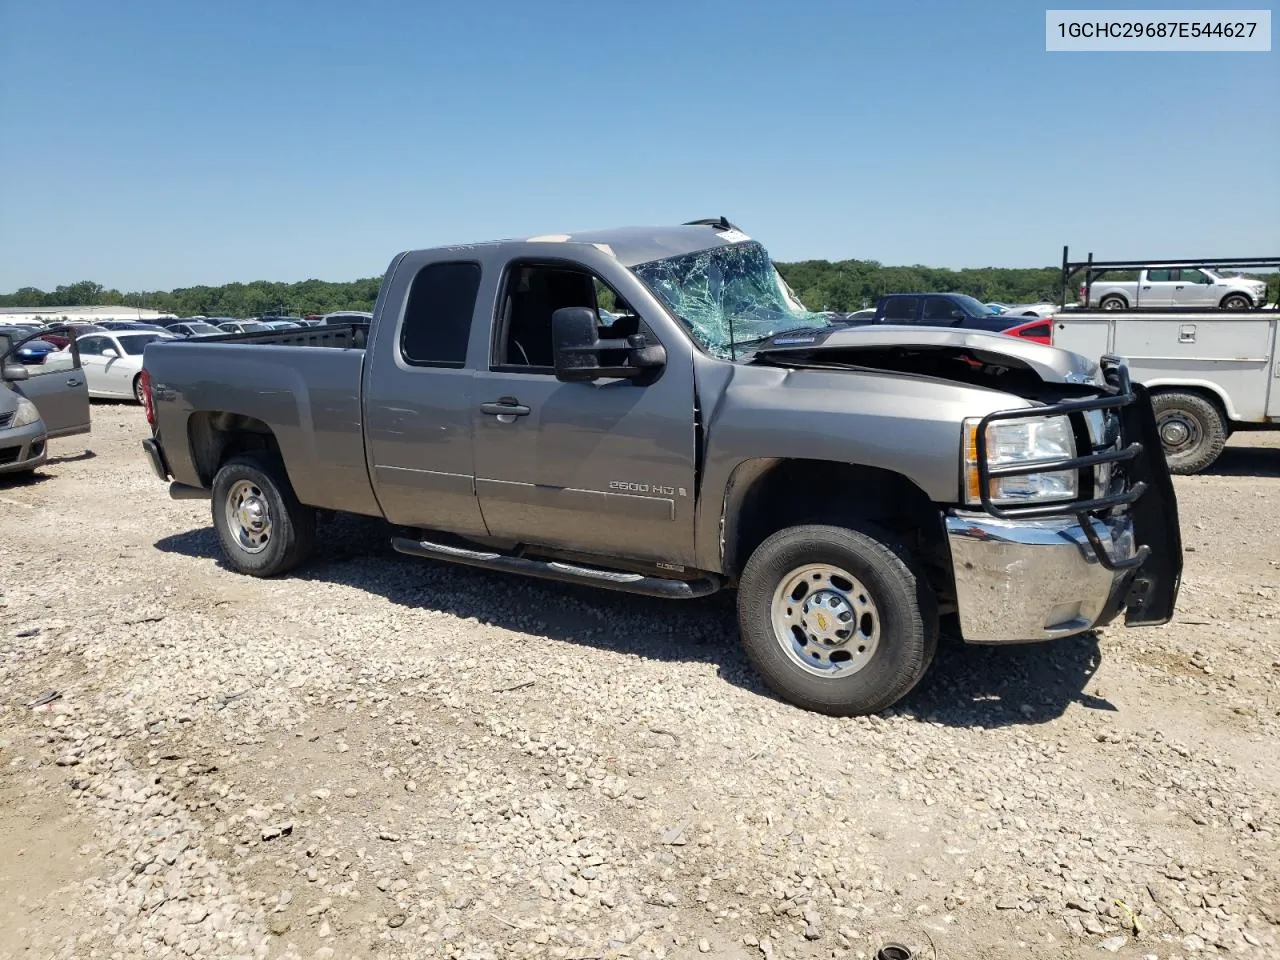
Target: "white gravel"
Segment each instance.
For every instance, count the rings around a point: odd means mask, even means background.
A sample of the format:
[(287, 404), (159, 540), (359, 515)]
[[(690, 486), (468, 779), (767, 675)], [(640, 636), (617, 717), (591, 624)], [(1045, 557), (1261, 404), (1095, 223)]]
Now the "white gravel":
[[(137, 445), (146, 430), (138, 407), (97, 404), (87, 458), (78, 440), (58, 442), (41, 481), (0, 481), (0, 813), (31, 818), (28, 840), (84, 873), (33, 906), (16, 889), (0, 895), (0, 957), (247, 957), (870, 958), (885, 941), (908, 943), (924, 958), (1280, 956), (1280, 746), (1280, 567), (1280, 444), (1251, 436), (1233, 443), (1218, 474), (1177, 481), (1188, 556), (1179, 623), (1004, 650), (945, 644), (923, 687), (883, 717), (838, 720), (802, 712), (765, 694), (736, 647), (729, 597), (681, 605), (564, 588), (398, 557), (379, 524), (347, 517), (322, 528), (323, 554), (295, 576), (256, 582), (221, 567), (205, 503), (172, 502), (147, 470)], [(0, 849), (0, 866), (16, 871), (21, 850)], [(42, 708), (28, 705), (48, 689), (61, 696)]]

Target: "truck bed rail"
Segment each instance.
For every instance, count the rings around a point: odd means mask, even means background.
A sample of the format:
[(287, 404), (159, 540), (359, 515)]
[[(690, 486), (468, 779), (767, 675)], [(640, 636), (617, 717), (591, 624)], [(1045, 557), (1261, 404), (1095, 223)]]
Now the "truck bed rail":
[(368, 326), (364, 324), (337, 324), (293, 330), (276, 330), (246, 333), (231, 333), (178, 339), (183, 342), (202, 343), (241, 343), (266, 346), (320, 347), (342, 349), (363, 349), (367, 343)]

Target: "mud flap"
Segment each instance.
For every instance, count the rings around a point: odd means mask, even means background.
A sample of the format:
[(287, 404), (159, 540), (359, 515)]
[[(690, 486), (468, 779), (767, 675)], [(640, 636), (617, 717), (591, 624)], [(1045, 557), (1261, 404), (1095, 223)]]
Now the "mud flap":
[(1144, 453), (1126, 466), (1131, 483), (1144, 482), (1147, 488), (1129, 509), (1134, 521), (1135, 542), (1150, 547), (1150, 554), (1132, 581), (1126, 604), (1125, 621), (1127, 626), (1161, 625), (1172, 619), (1179, 590), (1183, 561), (1183, 553), (1175, 490), (1163, 451), (1148, 390), (1140, 384), (1132, 384), (1136, 400), (1119, 409), (1125, 441), (1142, 443)]

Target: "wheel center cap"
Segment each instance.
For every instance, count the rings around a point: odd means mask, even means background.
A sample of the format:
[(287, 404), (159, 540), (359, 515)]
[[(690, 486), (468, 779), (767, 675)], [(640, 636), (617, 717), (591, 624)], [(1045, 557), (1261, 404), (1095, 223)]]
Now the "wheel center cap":
[(1168, 420), (1161, 427), (1161, 440), (1168, 445), (1178, 445), (1186, 442), (1189, 438), (1190, 432), (1186, 424), (1178, 420)]
[(261, 530), (266, 524), (266, 513), (265, 506), (259, 498), (251, 497), (245, 499), (241, 504), (238, 511), (240, 522), (245, 528), (256, 532)]
[(803, 625), (806, 631), (826, 646), (836, 646), (845, 642), (852, 627), (853, 611), (846, 598), (836, 591), (820, 590), (807, 597), (803, 605)]

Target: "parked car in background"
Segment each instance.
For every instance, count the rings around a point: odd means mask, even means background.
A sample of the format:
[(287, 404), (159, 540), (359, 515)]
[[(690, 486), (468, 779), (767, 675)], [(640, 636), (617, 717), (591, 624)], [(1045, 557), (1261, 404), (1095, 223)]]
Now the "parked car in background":
[(1048, 318), (1059, 312), (1061, 308), (1057, 305), (1049, 302), (1041, 301), (1040, 302), (1009, 305), (1005, 305), (998, 315), (1009, 317), (1033, 317)]
[(97, 326), (105, 330), (116, 331), (138, 331), (163, 332), (166, 328), (157, 323), (150, 323), (138, 321), (114, 320), (100, 321)]
[(170, 340), (176, 338), (172, 332), (118, 331), (87, 335), (78, 339), (77, 345), (88, 386), (89, 396), (95, 398), (134, 398), (141, 404), (142, 398), (139, 375), (142, 369), (143, 352), (146, 345), (161, 340)]
[(372, 313), (360, 311), (336, 311), (324, 315), (320, 321), (322, 325), (336, 325), (359, 324), (368, 325), (372, 319)]
[(225, 333), (253, 333), (267, 331), (273, 329), (266, 324), (258, 321), (250, 321), (228, 320), (217, 324), (218, 329)]
[(170, 324), (165, 328), (167, 332), (179, 337), (195, 337), (217, 335), (224, 332), (215, 326), (203, 321), (185, 321)]
[[(286, 315), (264, 315), (254, 318), (259, 322), (266, 323), (272, 326), (273, 329), (296, 329), (306, 326), (299, 317)], [(287, 324), (287, 326), (276, 326), (279, 324)]]
[(1107, 281), (1105, 271), (1099, 271), (1090, 288), (1082, 282), (1079, 289), (1080, 303), (1086, 307), (1099, 307), (1104, 310), (1121, 310), (1144, 307), (1166, 308), (1171, 307), (1218, 308), (1229, 310), (1245, 310), (1263, 307), (1266, 302), (1266, 282), (1240, 276), (1226, 277), (1206, 267), (1151, 267), (1140, 270), (1136, 281)]
[(14, 350), (13, 355), (17, 362), (24, 365), (33, 365), (42, 364), (48, 354), (57, 350), (56, 345), (42, 338), (28, 339), (40, 332), (40, 328), (7, 324), (0, 326), (0, 333), (10, 338), (12, 342), (22, 344)]
[(7, 375), (4, 382), (0, 382), (0, 475), (31, 472), (44, 463), (47, 455), (47, 431), (36, 405), (10, 387)]
[(78, 338), (88, 333), (101, 332), (105, 329), (95, 324), (79, 322), (73, 322), (64, 324), (50, 324), (40, 335), (41, 339), (47, 340), (59, 348), (65, 348), (73, 335)]
[(74, 350), (70, 351), (71, 366), (58, 369), (53, 364), (27, 365), (16, 362), (15, 353), (33, 333), (20, 336), (0, 332), (0, 472), (29, 472), (45, 461), (48, 439), (86, 433), (90, 431), (90, 413), (87, 386)]
[(992, 313), (987, 305), (968, 295), (956, 293), (896, 293), (883, 295), (878, 301), (872, 321), (877, 324), (903, 324), (927, 326), (959, 327), (1000, 333), (1021, 322), (1020, 318)]

